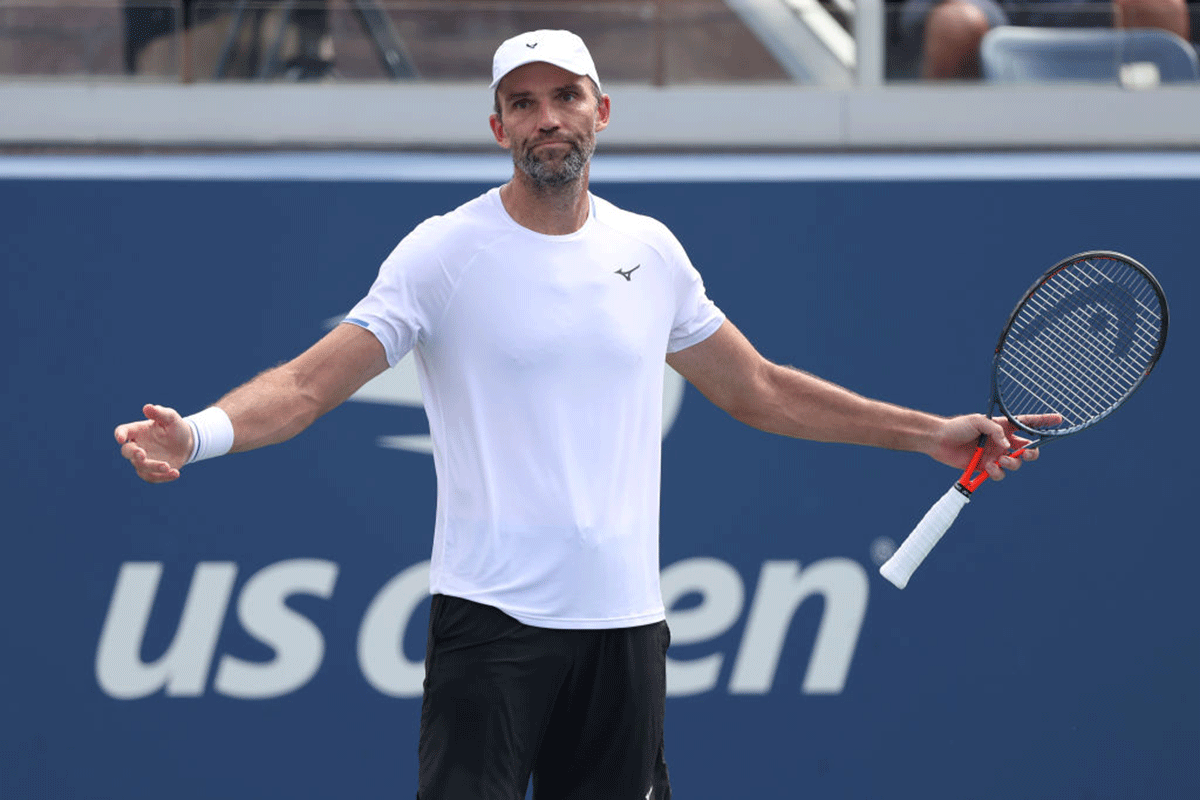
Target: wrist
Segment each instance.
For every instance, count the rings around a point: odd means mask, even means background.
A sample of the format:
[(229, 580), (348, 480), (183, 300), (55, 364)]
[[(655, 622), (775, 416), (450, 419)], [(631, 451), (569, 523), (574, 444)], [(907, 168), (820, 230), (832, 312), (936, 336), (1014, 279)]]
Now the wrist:
[(184, 465), (226, 454), (231, 450), (234, 439), (234, 433), (231, 421), (226, 413), (218, 407), (213, 406), (183, 418), (184, 422), (188, 424), (193, 438), (191, 452)]

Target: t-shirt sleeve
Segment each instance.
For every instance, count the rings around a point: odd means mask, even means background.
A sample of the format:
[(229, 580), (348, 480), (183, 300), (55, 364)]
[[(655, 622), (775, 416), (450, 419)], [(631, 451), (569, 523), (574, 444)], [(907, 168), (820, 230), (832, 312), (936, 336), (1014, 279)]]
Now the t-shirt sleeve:
[(366, 296), (353, 307), (343, 322), (357, 325), (371, 331), (384, 347), (389, 365), (394, 366), (420, 341), (426, 338), (433, 329), (451, 292), (450, 278), (437, 248), (439, 226), (435, 218), (420, 225), (401, 241), (383, 263), (376, 279)]
[(691, 261), (683, 247), (673, 235), (667, 232), (666, 237), (668, 244), (667, 253), (675, 270), (676, 311), (668, 342), (667, 353), (674, 353), (703, 341), (715, 332), (725, 320), (725, 315), (707, 295), (702, 277)]

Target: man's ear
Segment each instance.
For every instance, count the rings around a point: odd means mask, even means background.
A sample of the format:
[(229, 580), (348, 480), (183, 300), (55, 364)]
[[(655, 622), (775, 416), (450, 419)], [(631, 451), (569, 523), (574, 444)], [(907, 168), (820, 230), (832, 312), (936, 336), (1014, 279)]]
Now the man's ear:
[(601, 131), (607, 127), (610, 119), (611, 107), (610, 97), (606, 94), (601, 96), (597, 106), (598, 113), (595, 128), (596, 133)]
[(489, 123), (494, 137), (496, 141), (502, 148), (509, 149), (510, 143), (500, 117), (498, 113), (492, 113), (489, 118)]

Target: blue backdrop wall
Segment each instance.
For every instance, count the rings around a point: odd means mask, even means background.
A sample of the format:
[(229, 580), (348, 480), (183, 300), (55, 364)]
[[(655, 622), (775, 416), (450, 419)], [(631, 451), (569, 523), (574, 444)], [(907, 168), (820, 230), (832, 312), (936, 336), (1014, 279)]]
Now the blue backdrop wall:
[[(667, 750), (677, 797), (1182, 798), (1199, 796), (1200, 708), (1194, 566), (1200, 558), (1191, 512), (1185, 413), (1195, 392), (1195, 206), (1200, 174), (986, 175), (923, 174), (710, 179), (695, 159), (686, 178), (596, 180), (597, 194), (670, 224), (705, 276), (709, 294), (770, 358), (808, 369), (864, 393), (946, 414), (984, 410), (989, 355), (1000, 325), (1022, 290), (1057, 259), (1093, 247), (1125, 251), (1146, 263), (1164, 283), (1175, 315), (1163, 364), (1130, 405), (1093, 433), (1048, 446), (1042, 462), (982, 491), (905, 592), (880, 579), (876, 565), (957, 475), (920, 456), (783, 440), (741, 426), (684, 388), (664, 440), (662, 561), (673, 632)], [(196, 465), (172, 486), (144, 486), (120, 458), (111, 431), (150, 401), (194, 412), (234, 385), (304, 349), (365, 292), (391, 246), (420, 220), (472, 198), (494, 182), (479, 178), (207, 177), (35, 177), (11, 172), (0, 181), (5, 359), (4, 555), (1, 559), (0, 798), (411, 798), (427, 600), (424, 582), (433, 518), (434, 478), (420, 402), (403, 365), (287, 445)]]

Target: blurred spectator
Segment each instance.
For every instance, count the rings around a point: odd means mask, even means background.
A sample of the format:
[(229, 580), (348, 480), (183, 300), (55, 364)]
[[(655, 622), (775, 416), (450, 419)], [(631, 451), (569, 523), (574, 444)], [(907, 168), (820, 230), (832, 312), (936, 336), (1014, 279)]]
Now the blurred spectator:
[[(161, 38), (181, 33), (197, 22), (197, 12), (194, 0), (183, 0), (179, 3), (162, 0), (127, 0), (124, 4), (125, 37), (124, 60), (127, 73), (136, 74), (139, 70), (138, 65), (141, 54), (153, 42)], [(209, 6), (208, 16), (215, 14), (215, 7)]]
[(890, 60), (896, 77), (919, 77), (927, 79), (971, 79), (980, 76), (979, 49), (983, 36), (997, 25), (1018, 25), (1067, 28), (1119, 27), (1124, 28), (1161, 28), (1188, 39), (1191, 27), (1187, 0), (1078, 0), (1071, 2), (988, 0), (901, 0), (892, 33), (898, 54)]
[[(153, 43), (165, 37), (179, 35), (182, 79), (188, 81), (194, 78), (286, 78), (294, 81), (324, 78), (333, 70), (333, 46), (329, 28), (329, 14), (324, 0), (288, 3), (270, 0), (127, 0), (124, 5), (125, 27), (125, 67), (129, 74), (138, 74), (141, 55)], [(196, 50), (203, 50), (211, 59), (197, 59), (202, 62), (217, 61), (212, 75), (192, 76)], [(225, 18), (200, 35), (196, 29), (219, 17)], [(277, 24), (267, 24), (267, 15), (272, 12), (281, 15)]]

